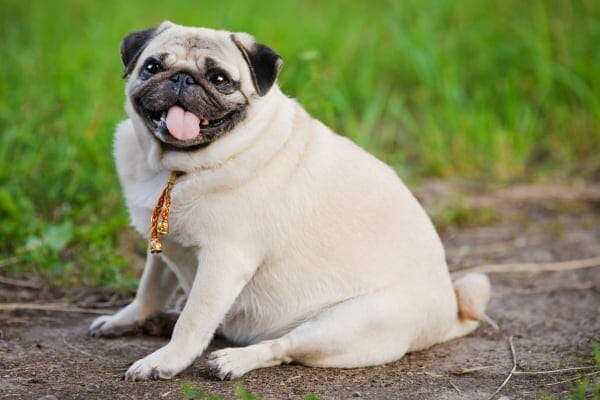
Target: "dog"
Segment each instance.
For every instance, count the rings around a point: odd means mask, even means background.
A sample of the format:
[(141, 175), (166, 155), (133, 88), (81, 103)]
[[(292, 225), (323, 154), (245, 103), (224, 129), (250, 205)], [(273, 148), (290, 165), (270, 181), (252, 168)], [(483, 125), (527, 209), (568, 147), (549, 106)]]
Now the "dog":
[[(468, 334), (478, 326), (490, 296), (490, 282), (484, 274), (469, 274), (452, 283), (441, 242), (425, 211), (391, 168), (310, 116), (296, 101), (284, 95), (276, 83), (283, 61), (271, 48), (256, 42), (250, 34), (181, 26), (166, 21), (157, 27), (131, 33), (121, 43), (129, 118), (117, 125), (114, 149), (118, 173), (134, 228), (153, 241), (134, 301), (116, 314), (97, 318), (90, 326), (91, 336), (117, 336), (130, 330), (167, 306), (179, 284), (189, 296), (167, 345), (131, 365), (123, 377), (127, 380), (169, 379), (187, 368), (202, 354), (216, 332), (241, 347), (220, 349), (208, 355), (209, 370), (219, 379), (234, 379), (254, 369), (294, 362), (308, 366), (349, 368), (376, 365), (400, 359), (404, 354)], [(161, 215), (170, 233), (157, 237), (155, 224)]]

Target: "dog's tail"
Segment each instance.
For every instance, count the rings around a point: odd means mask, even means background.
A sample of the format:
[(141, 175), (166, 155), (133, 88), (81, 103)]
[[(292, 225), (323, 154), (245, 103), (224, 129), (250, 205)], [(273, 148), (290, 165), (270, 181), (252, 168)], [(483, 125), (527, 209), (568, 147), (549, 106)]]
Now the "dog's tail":
[(447, 334), (445, 340), (448, 340), (466, 335), (476, 329), (480, 321), (484, 319), (486, 306), (490, 298), (491, 292), (491, 286), (489, 280), (486, 275), (479, 273), (470, 273), (454, 281), (453, 285), (457, 300), (458, 308), (458, 313), (456, 323)]

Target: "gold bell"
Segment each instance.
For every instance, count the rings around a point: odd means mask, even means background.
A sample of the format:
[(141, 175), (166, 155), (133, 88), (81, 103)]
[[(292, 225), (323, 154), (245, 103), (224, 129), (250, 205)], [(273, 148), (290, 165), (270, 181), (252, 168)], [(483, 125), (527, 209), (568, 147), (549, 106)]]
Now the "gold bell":
[(158, 233), (162, 235), (166, 235), (169, 231), (169, 226), (168, 221), (164, 220), (162, 220), (159, 224), (157, 230)]
[(151, 253), (155, 254), (163, 252), (162, 251), (162, 245), (158, 239), (152, 239), (150, 243), (150, 249)]

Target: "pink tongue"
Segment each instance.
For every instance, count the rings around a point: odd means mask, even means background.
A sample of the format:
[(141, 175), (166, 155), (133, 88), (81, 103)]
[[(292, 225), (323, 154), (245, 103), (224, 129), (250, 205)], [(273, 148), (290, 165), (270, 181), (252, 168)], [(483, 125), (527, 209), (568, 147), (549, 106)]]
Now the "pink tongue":
[(200, 119), (194, 114), (178, 106), (172, 106), (168, 111), (166, 118), (167, 127), (172, 136), (182, 141), (190, 140), (197, 137), (200, 132)]

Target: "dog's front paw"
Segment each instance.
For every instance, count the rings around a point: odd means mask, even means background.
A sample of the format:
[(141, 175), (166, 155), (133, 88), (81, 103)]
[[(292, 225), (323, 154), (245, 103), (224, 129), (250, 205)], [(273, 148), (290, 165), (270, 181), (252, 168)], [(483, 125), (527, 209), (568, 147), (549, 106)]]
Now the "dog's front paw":
[(212, 352), (208, 357), (209, 372), (215, 377), (221, 380), (226, 380), (235, 379), (240, 377), (250, 370), (253, 369), (247, 353), (244, 348), (228, 348)]
[(133, 302), (113, 315), (107, 315), (101, 316), (95, 319), (90, 326), (88, 333), (90, 336), (97, 337), (111, 337), (120, 336), (138, 331), (140, 328), (140, 323), (146, 319), (148, 312), (134, 302)]
[(127, 381), (140, 381), (147, 380), (170, 379), (186, 368), (194, 360), (189, 360), (187, 356), (181, 352), (175, 351), (167, 345), (144, 358), (135, 362), (126, 372), (123, 379)]
[(134, 332), (138, 329), (138, 325), (135, 323), (123, 323), (113, 315), (105, 315), (97, 318), (92, 322), (88, 331), (88, 335), (94, 337), (111, 337), (122, 336)]

